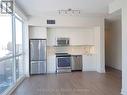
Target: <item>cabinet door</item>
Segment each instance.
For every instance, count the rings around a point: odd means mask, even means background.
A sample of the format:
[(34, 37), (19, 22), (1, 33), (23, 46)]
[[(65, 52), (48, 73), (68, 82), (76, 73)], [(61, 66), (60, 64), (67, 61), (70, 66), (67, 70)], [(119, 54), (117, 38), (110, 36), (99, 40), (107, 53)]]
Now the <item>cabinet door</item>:
[(83, 55), (83, 71), (96, 71), (96, 64), (95, 55), (90, 55), (92, 56), (87, 55), (89, 56), (85, 55)]
[(30, 39), (47, 39), (47, 29), (42, 27), (32, 26), (28, 28), (30, 28), (29, 31), (30, 29), (29, 35), (30, 33)]
[(47, 73), (55, 73), (56, 71), (56, 59), (55, 55), (48, 55), (47, 58)]
[(74, 33), (76, 32), (72, 33), (72, 35), (70, 37), (70, 45), (90, 45), (94, 44), (94, 33), (95, 32), (91, 31), (87, 30), (89, 31), (85, 30), (83, 32), (83, 30), (79, 32)]

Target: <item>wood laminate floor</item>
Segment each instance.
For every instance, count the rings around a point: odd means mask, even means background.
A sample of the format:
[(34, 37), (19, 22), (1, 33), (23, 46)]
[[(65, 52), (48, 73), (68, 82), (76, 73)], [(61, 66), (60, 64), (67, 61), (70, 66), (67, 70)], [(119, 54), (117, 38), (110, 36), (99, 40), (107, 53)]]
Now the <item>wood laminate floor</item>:
[(120, 95), (121, 85), (121, 72), (112, 69), (108, 69), (106, 74), (102, 74), (95, 72), (77, 72), (67, 73), (59, 74), (41, 75), (36, 75), (26, 79), (12, 94), (13, 95)]

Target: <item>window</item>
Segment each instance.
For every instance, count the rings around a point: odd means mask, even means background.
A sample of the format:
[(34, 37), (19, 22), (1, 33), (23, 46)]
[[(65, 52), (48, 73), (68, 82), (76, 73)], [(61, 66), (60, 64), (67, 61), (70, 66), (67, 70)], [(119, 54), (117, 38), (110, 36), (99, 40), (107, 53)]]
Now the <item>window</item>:
[(24, 68), (22, 67), (24, 67), (23, 62), (23, 56), (20, 56), (16, 57), (16, 79), (19, 79), (22, 75), (23, 77), (24, 72)]
[(23, 30), (23, 25), (22, 21), (18, 20), (20, 19), (15, 18), (16, 32), (16, 54), (22, 53), (22, 30), (23, 32), (22, 28)]
[(12, 85), (14, 81), (13, 72), (14, 68), (13, 67), (13, 58), (11, 58), (0, 62), (0, 94), (3, 92)]
[(4, 59), (6, 60), (1, 60), (0, 63), (0, 95), (3, 92), (9, 87), (13, 84), (14, 79), (13, 75), (14, 67), (13, 57), (11, 56), (13, 56), (13, 52), (12, 39), (12, 16), (8, 15), (6, 16), (0, 16), (0, 34), (1, 32), (0, 37), (0, 59)]
[(15, 15), (11, 16), (13, 15), (8, 15), (6, 16), (0, 16), (0, 34), (1, 32), (0, 37), (0, 95), (5, 92), (8, 88), (12, 87), (18, 80), (24, 76), (24, 66), (23, 62), (24, 58), (23, 51), (23, 47), (22, 43), (23, 35), (22, 37), (23, 31), (23, 22), (21, 18), (18, 17), (20, 16)]
[(16, 79), (19, 79), (23, 74), (23, 55), (22, 57), (23, 53), (23, 49), (22, 42), (23, 38), (22, 40), (23, 36), (22, 38), (23, 32), (23, 23), (21, 19), (17, 17), (19, 16), (16, 15), (15, 20), (15, 26), (16, 40)]
[(9, 16), (0, 16), (0, 34), (1, 32), (0, 37), (0, 58), (7, 57), (8, 56), (12, 56), (12, 17), (8, 15)]

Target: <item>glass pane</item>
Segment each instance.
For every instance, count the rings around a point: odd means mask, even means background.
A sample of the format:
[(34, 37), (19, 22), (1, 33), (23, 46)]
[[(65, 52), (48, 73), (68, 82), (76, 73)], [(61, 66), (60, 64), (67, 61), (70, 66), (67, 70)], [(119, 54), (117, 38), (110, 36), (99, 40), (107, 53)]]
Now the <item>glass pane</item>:
[(17, 55), (18, 53), (22, 53), (22, 22), (20, 20), (16, 19), (15, 18), (16, 31), (16, 51)]
[(8, 15), (9, 16), (0, 16), (0, 33), (1, 31), (0, 38), (0, 58), (6, 57), (12, 55), (12, 17)]
[(12, 59), (8, 59), (0, 62), (0, 94), (1, 95), (1, 93), (3, 93), (6, 89), (12, 85), (14, 80), (13, 77), (13, 69), (14, 71), (13, 64), (13, 59), (11, 58)]
[(20, 57), (16, 57), (16, 79), (20, 78), (20, 76), (21, 78), (24, 73), (23, 70), (23, 65), (24, 67), (23, 62), (23, 56), (18, 56)]
[(58, 67), (70, 67), (71, 65), (71, 59), (67, 57), (68, 58), (64, 57), (66, 58), (58, 58)]

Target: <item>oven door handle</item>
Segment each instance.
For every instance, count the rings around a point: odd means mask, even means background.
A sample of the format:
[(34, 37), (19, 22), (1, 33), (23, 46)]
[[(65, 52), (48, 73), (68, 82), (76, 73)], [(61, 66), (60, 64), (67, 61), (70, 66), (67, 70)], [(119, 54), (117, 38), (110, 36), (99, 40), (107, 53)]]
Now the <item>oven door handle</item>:
[(70, 57), (56, 57), (57, 59), (60, 58), (72, 58)]

